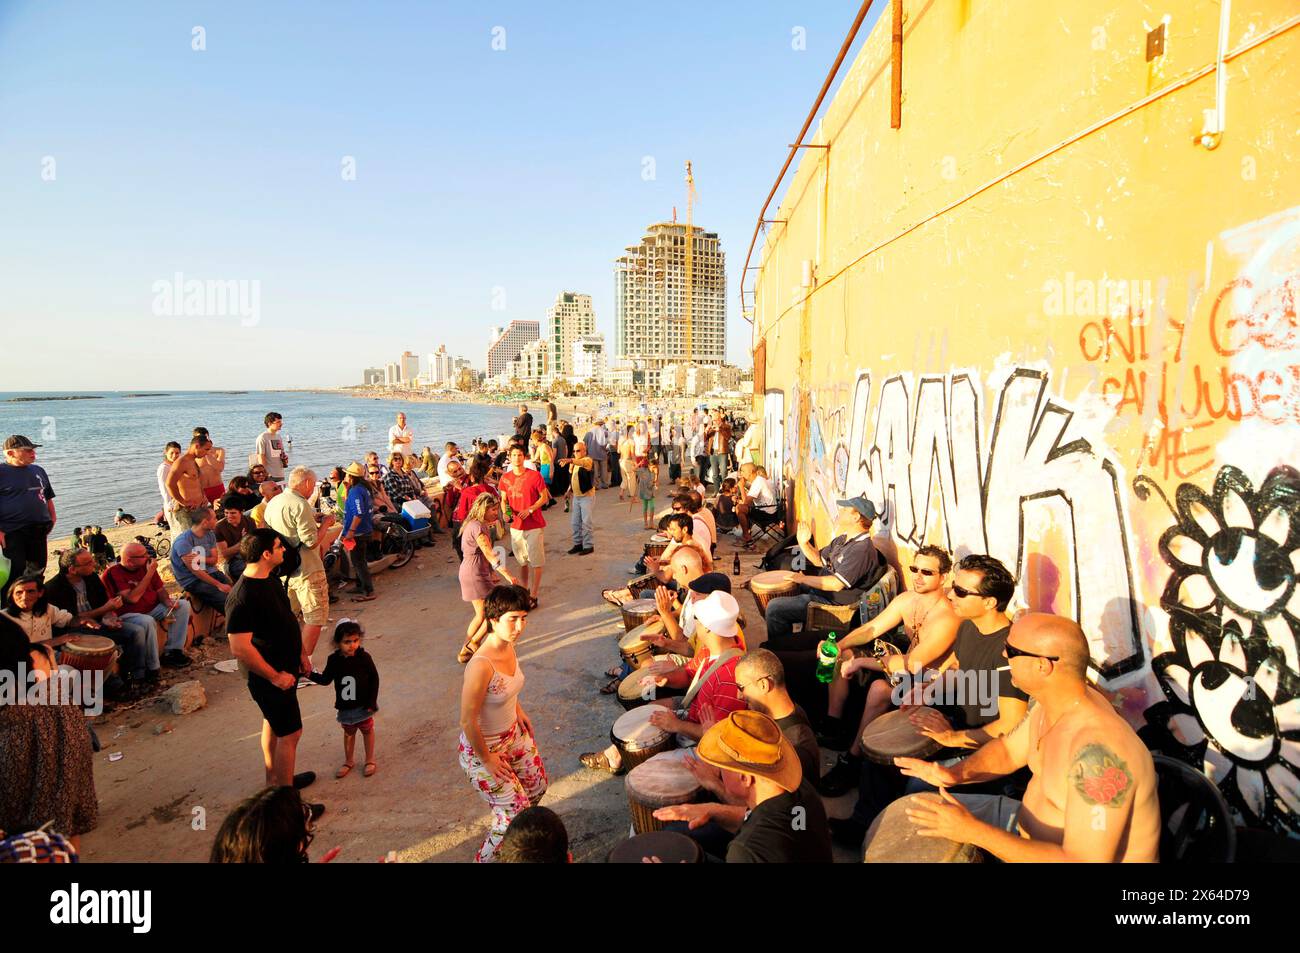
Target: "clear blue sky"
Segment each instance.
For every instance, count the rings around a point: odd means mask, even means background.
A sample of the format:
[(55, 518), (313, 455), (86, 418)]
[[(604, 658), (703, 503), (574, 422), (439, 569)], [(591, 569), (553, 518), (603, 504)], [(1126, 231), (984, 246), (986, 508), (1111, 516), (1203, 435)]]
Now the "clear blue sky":
[[(3, 390), (324, 386), (359, 382), (362, 368), (445, 345), (481, 368), (490, 325), (539, 318), (560, 289), (592, 293), (599, 327), (613, 341), (612, 261), (653, 221), (684, 213), (683, 161), (693, 159), (699, 196), (695, 222), (720, 233), (728, 258), (729, 358), (748, 365), (749, 325), (739, 316), (737, 285), (754, 218), (855, 14), (855, 2), (566, 3), (324, 2), (80, 2), (0, 0), (0, 322), (5, 330)], [(156, 315), (154, 283), (191, 278), (261, 282), (258, 319)], [(204, 27), (206, 51), (191, 49), (194, 26)], [(355, 181), (341, 176), (344, 156), (355, 156)], [(792, 49), (793, 28), (806, 30), (806, 51)], [(493, 310), (493, 288), (505, 289), (505, 310)], [(655, 159), (655, 180), (641, 177), (646, 155)], [(505, 50), (491, 48), (497, 26), (504, 28)]]

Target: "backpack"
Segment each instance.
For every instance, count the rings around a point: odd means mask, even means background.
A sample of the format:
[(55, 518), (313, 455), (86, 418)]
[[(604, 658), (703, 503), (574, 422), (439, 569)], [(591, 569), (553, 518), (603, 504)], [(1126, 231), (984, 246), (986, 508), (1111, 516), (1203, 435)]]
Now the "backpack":
[(286, 586), (290, 577), (296, 574), (302, 565), (302, 558), (298, 545), (282, 534), (277, 532), (276, 535), (283, 545), (284, 557), (282, 563), (272, 572), (272, 576), (280, 578)]

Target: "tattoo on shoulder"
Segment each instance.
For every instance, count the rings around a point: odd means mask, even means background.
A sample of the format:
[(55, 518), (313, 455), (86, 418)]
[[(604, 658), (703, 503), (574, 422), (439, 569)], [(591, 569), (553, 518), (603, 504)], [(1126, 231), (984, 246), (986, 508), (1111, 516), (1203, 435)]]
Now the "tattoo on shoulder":
[(1128, 794), (1133, 784), (1133, 777), (1123, 760), (1106, 746), (1098, 743), (1085, 745), (1076, 755), (1070, 767), (1070, 777), (1078, 792), (1088, 804), (1118, 807)]

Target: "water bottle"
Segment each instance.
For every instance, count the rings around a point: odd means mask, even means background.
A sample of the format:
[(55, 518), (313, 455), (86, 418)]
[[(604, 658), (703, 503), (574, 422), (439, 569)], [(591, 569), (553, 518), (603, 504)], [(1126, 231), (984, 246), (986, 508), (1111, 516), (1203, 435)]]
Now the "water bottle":
[(834, 679), (836, 664), (840, 653), (836, 641), (836, 633), (831, 632), (818, 650), (818, 660), (816, 672), (816, 679), (823, 684), (829, 684)]

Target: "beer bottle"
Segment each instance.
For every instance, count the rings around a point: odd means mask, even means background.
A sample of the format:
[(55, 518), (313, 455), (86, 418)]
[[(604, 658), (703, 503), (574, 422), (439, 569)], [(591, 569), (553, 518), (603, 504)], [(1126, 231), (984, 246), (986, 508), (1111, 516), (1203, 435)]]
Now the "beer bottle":
[(734, 554), (733, 565), (733, 575), (738, 577), (741, 573), (741, 566), (739, 558), (739, 554), (738, 552)]
[(836, 643), (837, 634), (832, 631), (818, 649), (818, 660), (816, 672), (816, 679), (825, 685), (831, 683), (835, 676), (836, 662), (839, 655), (839, 649)]

